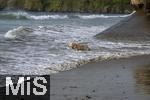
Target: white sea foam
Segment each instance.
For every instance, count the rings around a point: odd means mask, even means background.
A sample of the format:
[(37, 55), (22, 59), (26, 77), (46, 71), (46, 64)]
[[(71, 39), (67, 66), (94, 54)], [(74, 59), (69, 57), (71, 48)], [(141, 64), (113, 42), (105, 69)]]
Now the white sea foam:
[(89, 19), (102, 18), (116, 18), (121, 17), (122, 18), (130, 16), (135, 13), (135, 11), (130, 14), (126, 15), (106, 15), (102, 14), (88, 15), (79, 15), (81, 14), (77, 15), (77, 16), (82, 19)]
[(66, 15), (43, 15), (37, 16), (33, 15), (29, 15), (29, 16), (26, 17), (30, 19), (40, 20), (51, 19), (49, 18), (54, 19), (65, 19), (69, 17)]
[(34, 31), (30, 28), (28, 28), (21, 26), (19, 27), (8, 31), (4, 36), (6, 39), (15, 39), (20, 37), (21, 36), (25, 35), (25, 34), (33, 32)]
[[(79, 58), (75, 61), (69, 62), (71, 61), (59, 63), (49, 65), (43, 65), (41, 66), (41, 65), (37, 67), (41, 67), (41, 68), (42, 70), (43, 66), (46, 66), (44, 67), (47, 71), (48, 72), (44, 74), (50, 74), (57, 73), (63, 71), (69, 70), (75, 68), (82, 67), (80, 66), (93, 62), (95, 62), (109, 60), (113, 59), (128, 58), (134, 56), (149, 54), (147, 51), (147, 53), (145, 52), (138, 52), (140, 53), (136, 52), (134, 52), (128, 53), (130, 52), (126, 52), (118, 53), (120, 52), (116, 53), (106, 52), (101, 52), (101, 54), (100, 55), (96, 54), (91, 55), (93, 54), (91, 54), (88, 58), (88, 56), (83, 57), (85, 56), (81, 55), (82, 57), (82, 59)], [(73, 57), (70, 59), (73, 59), (74, 55), (69, 55)], [(40, 73), (39, 71), (38, 74)]]
[(134, 13), (136, 12), (133, 12), (133, 13), (126, 15), (111, 15), (97, 14), (93, 15), (89, 14), (91, 15), (79, 14), (74, 14), (70, 16), (67, 14), (46, 14), (40, 15), (42, 14), (36, 15), (22, 11), (17, 11), (19, 12), (11, 12), (1, 13), (0, 15), (4, 16), (2, 17), (7, 16), (9, 18), (13, 17), (11, 18), (22, 19), (26, 19), (41, 20), (56, 19), (64, 19), (75, 18), (88, 19), (103, 18), (115, 18), (122, 17), (120, 18), (124, 17), (127, 17), (133, 14)]
[(42, 15), (34, 15), (26, 12), (20, 11), (18, 12), (11, 12), (3, 13), (0, 15), (7, 16), (11, 16), (9, 17), (13, 16), (11, 17), (16, 17), (16, 19), (29, 19), (40, 20), (53, 19), (64, 19), (68, 18), (68, 15), (60, 15), (56, 14), (46, 15), (48, 14)]

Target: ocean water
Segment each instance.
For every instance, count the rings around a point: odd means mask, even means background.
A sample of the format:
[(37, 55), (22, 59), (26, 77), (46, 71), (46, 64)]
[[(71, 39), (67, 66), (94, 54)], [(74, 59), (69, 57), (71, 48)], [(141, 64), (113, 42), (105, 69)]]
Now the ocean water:
[[(128, 57), (137, 55), (148, 54), (150, 53), (150, 42), (131, 42), (127, 41), (119, 42), (104, 41), (94, 38), (95, 35), (99, 33), (117, 23), (132, 14), (126, 15), (112, 15), (94, 14), (64, 13), (44, 13), (17, 11), (13, 12), (9, 11), (1, 11), (0, 14), (0, 74), (36, 74), (40, 75), (45, 74), (50, 74), (78, 67), (81, 65), (94, 61), (104, 60), (108, 59), (117, 58)], [(77, 51), (70, 49), (68, 45), (73, 42), (86, 43), (90, 47), (91, 51)]]

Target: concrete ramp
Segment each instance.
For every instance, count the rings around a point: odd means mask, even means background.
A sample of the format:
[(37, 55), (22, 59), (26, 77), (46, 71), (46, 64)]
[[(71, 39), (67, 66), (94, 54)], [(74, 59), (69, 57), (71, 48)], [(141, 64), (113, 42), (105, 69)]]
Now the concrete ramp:
[(143, 11), (139, 11), (137, 12), (131, 16), (128, 17), (123, 20), (119, 23), (106, 30), (101, 33), (97, 34), (95, 37), (99, 39), (112, 40), (112, 41), (116, 40), (115, 41), (123, 40), (140, 41), (149, 41), (150, 39), (150, 16), (147, 16)]

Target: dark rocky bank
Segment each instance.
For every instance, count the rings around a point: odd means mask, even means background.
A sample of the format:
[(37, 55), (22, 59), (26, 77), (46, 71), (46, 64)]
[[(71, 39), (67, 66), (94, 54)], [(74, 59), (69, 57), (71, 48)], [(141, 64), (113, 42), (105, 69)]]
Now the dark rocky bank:
[(140, 10), (138, 11), (131, 16), (128, 17), (123, 20), (119, 23), (104, 31), (99, 34), (98, 33), (95, 37), (99, 39), (109, 40), (114, 41), (142, 41), (140, 42), (145, 41), (149, 41), (150, 39), (150, 16), (149, 16), (142, 10)]

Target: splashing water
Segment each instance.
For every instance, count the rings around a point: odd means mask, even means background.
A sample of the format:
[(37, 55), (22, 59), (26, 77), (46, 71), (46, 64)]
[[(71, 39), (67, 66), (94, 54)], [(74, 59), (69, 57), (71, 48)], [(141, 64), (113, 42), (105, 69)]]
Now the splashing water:
[[(93, 15), (86, 15), (88, 20), (83, 19), (85, 18), (79, 18), (84, 15), (76, 18), (69, 16), (79, 16), (79, 14), (62, 14), (68, 17), (64, 18), (60, 18), (56, 17), (55, 15), (61, 15), (58, 17), (63, 17), (60, 13), (55, 14), (51, 14), (51, 16), (55, 16), (57, 20), (53, 18), (46, 19), (41, 21), (40, 16), (50, 15), (48, 14), (41, 14), (43, 15), (31, 13), (31, 14), (25, 12), (25, 16), (36, 16), (40, 18), (36, 20), (32, 20), (10, 19), (12, 20), (4, 19), (0, 19), (1, 28), (0, 37), (0, 73), (3, 74), (18, 74), (49, 74), (71, 69), (90, 62), (115, 58), (128, 57), (137, 55), (148, 54), (150, 53), (150, 42), (146, 41), (147, 42), (130, 42), (126, 41), (120, 42), (114, 42), (98, 40), (94, 38), (95, 35), (108, 28), (123, 19), (122, 18), (130, 15), (108, 15), (112, 17), (103, 18), (105, 17), (93, 17)], [(90, 47), (90, 51), (74, 51), (68, 47), (69, 43), (74, 42), (72, 41), (76, 41), (80, 43), (86, 43)], [(1, 15), (11, 13), (9, 12), (3, 13), (0, 13), (1, 18)], [(19, 14), (22, 16), (24, 14)], [(107, 14), (103, 16), (108, 16)], [(92, 18), (88, 17), (92, 16)], [(103, 15), (98, 15), (101, 16)]]

